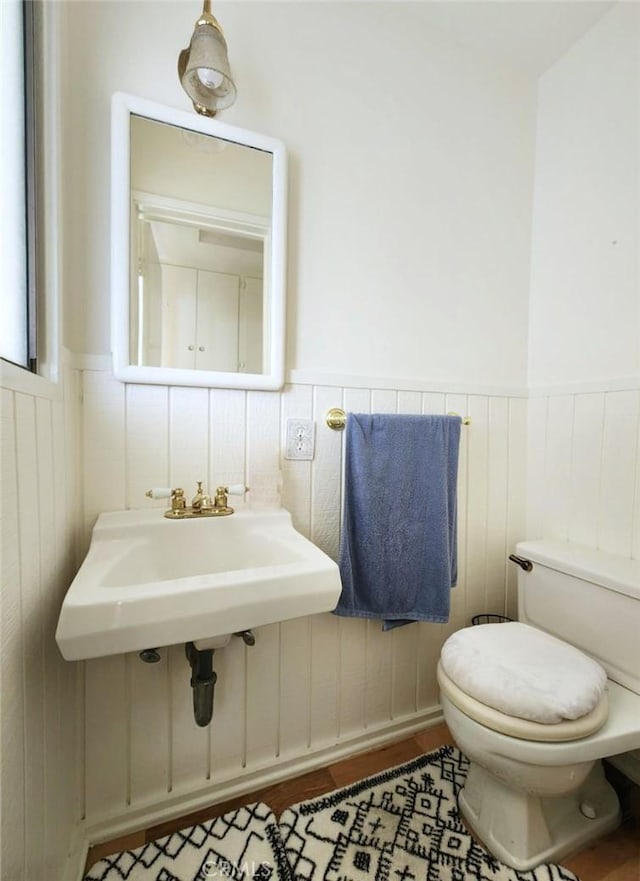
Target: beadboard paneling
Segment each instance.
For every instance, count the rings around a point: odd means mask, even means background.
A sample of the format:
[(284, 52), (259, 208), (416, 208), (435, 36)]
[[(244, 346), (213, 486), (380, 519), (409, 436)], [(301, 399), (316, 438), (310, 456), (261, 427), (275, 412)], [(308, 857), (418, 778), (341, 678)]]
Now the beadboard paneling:
[(2, 696), (1, 744), (2, 800), (2, 856), (3, 872), (11, 873), (15, 879), (23, 878), (26, 840), (25, 806), (25, 746), (24, 737), (25, 705), (23, 685), (24, 643), (22, 619), (19, 545), (19, 526), (17, 518), (8, 514), (18, 510), (18, 489), (16, 455), (14, 394), (3, 389), (0, 425), (0, 453), (2, 458), (2, 603), (0, 652)]
[[(128, 656), (126, 693), (128, 701), (130, 740), (128, 799), (132, 805), (137, 805), (158, 788), (169, 793), (171, 786), (171, 732), (169, 722), (169, 677), (168, 660), (166, 653), (157, 664), (141, 664), (135, 655)], [(165, 700), (158, 700), (157, 694), (164, 694)]]
[(20, 881), (61, 877), (75, 823), (79, 820), (79, 768), (76, 732), (76, 680), (74, 667), (63, 662), (54, 640), (60, 605), (75, 570), (80, 518), (77, 472), (79, 390), (77, 374), (65, 368), (61, 395), (47, 383), (32, 382), (33, 393), (2, 388), (0, 449), (2, 454), (2, 604), (0, 645), (2, 685), (1, 751), (2, 761), (2, 879)]
[[(452, 620), (446, 625), (419, 624), (383, 633), (379, 623), (324, 614), (257, 628), (255, 648), (235, 639), (214, 657), (218, 677), (212, 726), (199, 730), (193, 721), (188, 666), (182, 645), (162, 649), (162, 663), (146, 668), (135, 654), (85, 663), (85, 800), (88, 825), (99, 825), (134, 810), (154, 810), (207, 789), (215, 799), (216, 786), (357, 737), (437, 709), (439, 698), (435, 670), (442, 641), (477, 612), (513, 610), (515, 583), (504, 557), (512, 542), (524, 536), (524, 480), (521, 473), (526, 454), (526, 400), (490, 396), (289, 384), (281, 393), (123, 386), (103, 374), (85, 373), (85, 417), (84, 472), (88, 481), (85, 545), (96, 513), (109, 507), (158, 505), (144, 498), (144, 490), (153, 485), (181, 485), (190, 494), (199, 478), (209, 485), (245, 482), (250, 488), (248, 500), (257, 505), (281, 502), (292, 514), (296, 527), (336, 559), (339, 549), (344, 433), (329, 430), (324, 420), (327, 409), (339, 405), (352, 412), (442, 413), (452, 411), (473, 417), (472, 426), (462, 428), (458, 502), (459, 581), (452, 595)], [(317, 440), (313, 462), (286, 460), (283, 454), (287, 418), (313, 418)]]
[(640, 529), (640, 519), (638, 512), (640, 501), (636, 495), (638, 433), (640, 421), (640, 390), (614, 392), (607, 394), (605, 400), (602, 452), (601, 487), (598, 522), (598, 542), (601, 547), (624, 556), (630, 556), (637, 538), (633, 532)]
[[(215, 695), (215, 704), (216, 724), (210, 727), (210, 759), (209, 766), (212, 773), (217, 775), (225, 768), (244, 768), (246, 764), (247, 705), (246, 694), (248, 649), (240, 638), (234, 638), (224, 650), (217, 652), (215, 659), (215, 667), (218, 677)], [(180, 681), (180, 686), (184, 688), (184, 675)]]
[(547, 537), (574, 541), (627, 557), (640, 558), (640, 453), (640, 390), (631, 389), (607, 392), (556, 395), (531, 399), (529, 406), (528, 485), (528, 520), (530, 537)]
[[(507, 528), (506, 545), (508, 553), (512, 552), (516, 543), (526, 532), (527, 452), (527, 400), (514, 398), (508, 401), (508, 434), (507, 453), (508, 467), (506, 476), (508, 489), (506, 496), (507, 506)], [(507, 563), (507, 568), (505, 584), (505, 604), (507, 617), (517, 618), (517, 568)]]

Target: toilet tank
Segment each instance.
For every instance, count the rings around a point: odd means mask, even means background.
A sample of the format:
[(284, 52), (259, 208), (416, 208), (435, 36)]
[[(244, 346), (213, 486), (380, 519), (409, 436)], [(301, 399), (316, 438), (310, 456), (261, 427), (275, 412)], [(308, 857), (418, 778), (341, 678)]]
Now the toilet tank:
[(516, 554), (533, 562), (531, 572), (518, 569), (518, 617), (520, 621), (544, 630), (575, 646), (594, 658), (605, 668), (609, 678), (640, 695), (640, 560), (633, 560), (573, 543), (553, 540), (518, 542)]

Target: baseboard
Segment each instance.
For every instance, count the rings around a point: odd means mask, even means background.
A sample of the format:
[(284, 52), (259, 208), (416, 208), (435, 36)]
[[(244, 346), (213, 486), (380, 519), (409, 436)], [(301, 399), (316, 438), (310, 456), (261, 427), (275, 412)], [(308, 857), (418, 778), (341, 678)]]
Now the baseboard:
[(228, 779), (220, 778), (194, 792), (184, 793), (159, 802), (150, 802), (119, 814), (113, 814), (83, 822), (76, 828), (71, 848), (68, 870), (62, 881), (81, 881), (89, 847), (181, 816), (211, 805), (223, 802), (327, 766), (348, 757), (375, 749), (443, 722), (441, 707), (437, 705), (422, 713), (380, 725), (359, 734), (304, 755), (272, 761), (263, 767), (252, 766)]
[(67, 861), (65, 865), (61, 881), (82, 881), (90, 843), (86, 837), (82, 822), (74, 827), (71, 835)]

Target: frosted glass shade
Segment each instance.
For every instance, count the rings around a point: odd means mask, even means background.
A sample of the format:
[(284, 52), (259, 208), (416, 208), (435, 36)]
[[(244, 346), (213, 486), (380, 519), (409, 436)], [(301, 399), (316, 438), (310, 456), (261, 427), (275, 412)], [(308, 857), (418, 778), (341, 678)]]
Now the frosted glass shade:
[(234, 103), (236, 96), (236, 89), (232, 79), (228, 60), (226, 43), (223, 35), (217, 28), (209, 24), (199, 23), (195, 28), (189, 48), (181, 51), (178, 62), (178, 73), (183, 88), (192, 101), (197, 112), (205, 115), (212, 116)]

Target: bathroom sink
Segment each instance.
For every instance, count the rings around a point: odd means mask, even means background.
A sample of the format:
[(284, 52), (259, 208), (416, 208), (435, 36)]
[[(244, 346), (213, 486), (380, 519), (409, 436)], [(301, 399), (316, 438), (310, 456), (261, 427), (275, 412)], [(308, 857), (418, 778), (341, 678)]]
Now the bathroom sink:
[(55, 638), (66, 660), (85, 659), (221, 636), (279, 621), (333, 610), (340, 594), (339, 568), (328, 556), (293, 528), (290, 514), (285, 510), (259, 511), (243, 510), (226, 517), (175, 521), (164, 519), (162, 510), (145, 511), (125, 511), (101, 514), (96, 521), (88, 554), (69, 589), (62, 606)]

